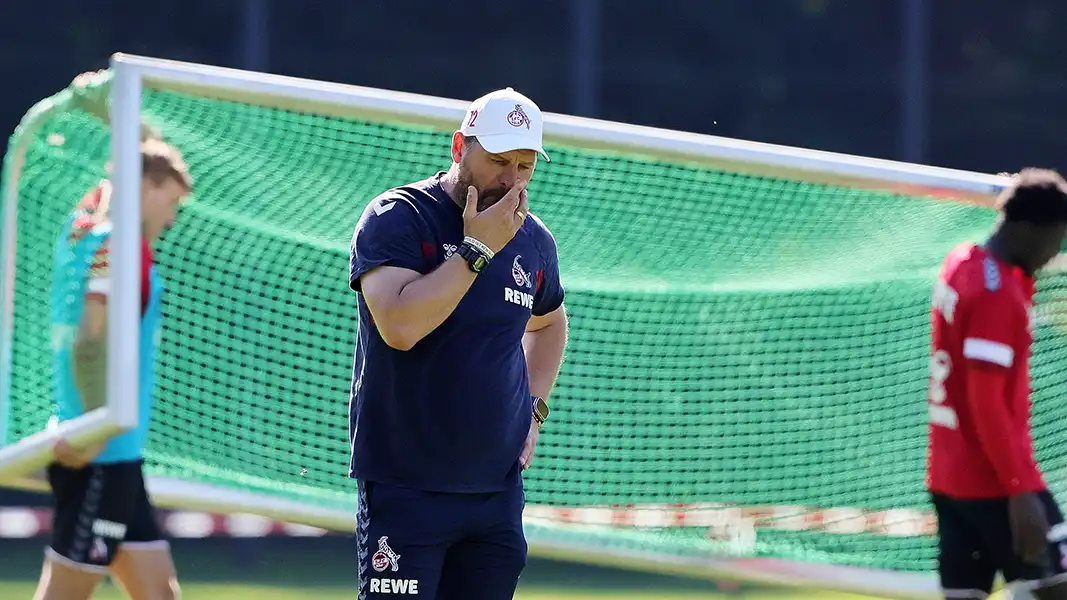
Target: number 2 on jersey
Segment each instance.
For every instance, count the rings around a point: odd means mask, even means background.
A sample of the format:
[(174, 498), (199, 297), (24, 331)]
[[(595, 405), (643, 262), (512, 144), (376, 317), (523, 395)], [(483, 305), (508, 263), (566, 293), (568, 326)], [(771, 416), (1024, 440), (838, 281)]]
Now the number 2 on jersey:
[(958, 429), (958, 417), (956, 411), (950, 406), (944, 404), (947, 397), (947, 392), (945, 388), (945, 384), (951, 372), (951, 360), (947, 352), (939, 349), (931, 356), (929, 368), (930, 375), (928, 396), (929, 400), (928, 413), (930, 423), (952, 429)]

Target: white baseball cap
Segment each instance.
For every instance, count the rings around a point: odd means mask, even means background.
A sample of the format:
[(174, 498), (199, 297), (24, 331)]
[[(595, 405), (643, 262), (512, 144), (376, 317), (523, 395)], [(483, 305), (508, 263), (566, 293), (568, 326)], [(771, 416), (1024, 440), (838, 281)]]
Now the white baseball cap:
[(539, 108), (532, 100), (508, 87), (485, 95), (472, 102), (467, 111), (462, 124), (461, 133), (466, 136), (475, 136), (480, 144), (486, 151), (496, 154), (517, 150), (535, 150), (548, 162), (549, 158), (543, 147), (543, 118)]

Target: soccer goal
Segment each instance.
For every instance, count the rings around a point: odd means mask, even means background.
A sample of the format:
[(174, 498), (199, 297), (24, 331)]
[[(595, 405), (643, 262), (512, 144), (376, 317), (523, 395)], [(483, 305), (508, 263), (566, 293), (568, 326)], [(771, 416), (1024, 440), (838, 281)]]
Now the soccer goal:
[[(530, 189), (530, 206), (556, 233), (572, 328), (569, 348), (535, 466), (527, 475), (526, 523), (532, 553), (703, 576), (729, 577), (918, 598), (935, 596), (933, 521), (923, 492), (929, 292), (943, 254), (960, 241), (981, 239), (995, 219), (989, 201), (1008, 181), (1000, 177), (549, 114), (544, 129), (553, 162), (540, 165)], [(195, 196), (159, 246), (158, 259), (167, 287), (157, 406), (146, 455), (152, 494), (161, 506), (254, 514), (347, 532), (354, 524), (354, 485), (348, 478), (347, 410), (355, 329), (355, 299), (347, 287), (348, 248), (354, 223), (378, 192), (447, 169), (449, 137), (464, 114), (467, 102), (117, 54), (110, 65), (112, 132), (58, 95), (40, 102), (19, 125), (5, 158), (0, 310), (0, 478), (8, 486), (40, 489), (32, 473), (48, 461), (51, 441), (61, 433), (82, 442), (136, 421), (139, 123), (144, 118), (184, 152), (197, 182)], [(110, 160), (115, 190), (108, 404), (56, 430), (47, 428), (51, 391), (48, 315), (52, 248), (59, 224), (85, 191), (102, 178)], [(1037, 440), (1061, 440), (1067, 412), (1056, 399), (1065, 388), (1062, 320), (1053, 309), (1039, 325), (1034, 355)], [(1058, 494), (1066, 479), (1061, 444), (1045, 442), (1039, 456)], [(1041, 298), (1056, 307), (1064, 281), (1056, 274), (1042, 280)]]

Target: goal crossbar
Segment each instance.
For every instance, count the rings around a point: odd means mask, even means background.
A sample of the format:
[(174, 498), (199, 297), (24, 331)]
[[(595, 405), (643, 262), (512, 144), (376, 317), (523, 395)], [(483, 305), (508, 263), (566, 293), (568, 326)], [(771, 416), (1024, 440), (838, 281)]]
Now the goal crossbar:
[[(986, 206), (1010, 181), (1009, 177), (873, 158), (635, 125), (546, 112), (543, 116), (545, 141), (575, 144), (584, 148), (618, 151), (752, 175), (802, 180), (821, 184), (865, 188), (910, 195), (925, 195)], [(398, 121), (452, 130), (457, 128), (470, 102), (387, 90), (116, 53), (111, 62), (116, 74), (123, 70), (135, 72), (146, 88), (185, 93), (207, 98), (310, 113), (325, 116)]]
[[(139, 216), (139, 122), (142, 91), (153, 90), (186, 93), (202, 97), (334, 117), (397, 121), (450, 131), (457, 127), (468, 105), (463, 101), (116, 53), (110, 60), (114, 78), (111, 93), (114, 227), (112, 257), (113, 302), (109, 303), (109, 336), (125, 343), (110, 344), (108, 401), (106, 407), (0, 449), (0, 481), (6, 486), (42, 490), (46, 484), (30, 475), (50, 460), (50, 445), (60, 434), (80, 444), (132, 426), (137, 420), (136, 381), (131, 385), (131, 373), (137, 373), (137, 296), (140, 253), (136, 251)], [(731, 172), (867, 189), (986, 206), (1011, 182), (1008, 177), (653, 128), (551, 113), (545, 113), (545, 141), (698, 165)], [(700, 577), (721, 577), (917, 598), (938, 597), (933, 577), (827, 565), (800, 564), (765, 558), (689, 558), (657, 555), (650, 551), (603, 548), (576, 541), (560, 542), (550, 522), (528, 524), (531, 554), (679, 573)], [(150, 477), (149, 486), (154, 499), (164, 507), (253, 514), (339, 531), (352, 531), (355, 512), (317, 507), (189, 481)], [(30, 135), (23, 135), (22, 145), (9, 150), (0, 270), (0, 436), (7, 432), (4, 417), (10, 396), (11, 360), (18, 177)], [(26, 131), (39, 126), (65, 107), (52, 102), (32, 110), (21, 126)]]

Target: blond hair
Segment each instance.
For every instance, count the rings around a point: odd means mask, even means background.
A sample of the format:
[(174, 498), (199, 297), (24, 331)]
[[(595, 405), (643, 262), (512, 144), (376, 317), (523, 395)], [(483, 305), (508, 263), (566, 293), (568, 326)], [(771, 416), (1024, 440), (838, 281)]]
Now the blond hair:
[[(147, 139), (141, 143), (142, 179), (148, 179), (158, 186), (164, 183), (169, 179), (173, 179), (183, 187), (187, 193), (192, 191), (193, 181), (181, 152), (173, 146), (157, 139)], [(101, 197), (94, 212), (97, 219), (102, 220), (108, 216), (112, 187), (109, 181), (105, 180), (100, 184)], [(111, 169), (109, 164), (106, 170), (110, 173)]]
[(191, 192), (193, 187), (193, 181), (186, 164), (179, 150), (163, 141), (155, 139), (148, 139), (141, 144), (142, 171), (144, 177), (149, 178), (153, 183), (162, 184), (168, 179), (173, 179), (183, 186), (187, 192)]

